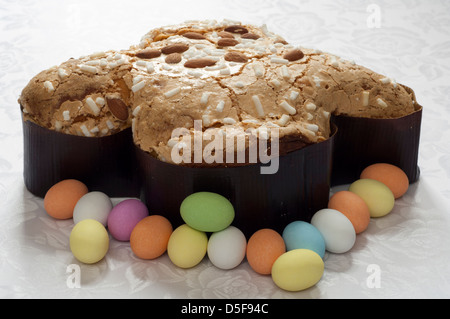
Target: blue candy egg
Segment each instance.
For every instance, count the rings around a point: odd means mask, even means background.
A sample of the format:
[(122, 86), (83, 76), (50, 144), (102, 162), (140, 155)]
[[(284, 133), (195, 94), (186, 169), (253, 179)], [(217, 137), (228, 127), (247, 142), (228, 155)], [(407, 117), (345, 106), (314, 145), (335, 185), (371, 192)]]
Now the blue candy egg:
[(326, 247), (324, 238), (320, 232), (316, 227), (309, 223), (302, 221), (294, 221), (287, 225), (283, 231), (282, 236), (286, 246), (286, 250), (288, 251), (296, 249), (308, 249), (313, 251), (317, 253), (320, 257), (324, 257)]

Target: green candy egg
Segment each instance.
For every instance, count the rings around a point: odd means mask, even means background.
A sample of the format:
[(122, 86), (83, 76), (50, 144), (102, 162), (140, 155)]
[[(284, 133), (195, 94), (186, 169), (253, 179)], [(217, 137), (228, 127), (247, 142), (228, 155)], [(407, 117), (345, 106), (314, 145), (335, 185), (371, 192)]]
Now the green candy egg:
[(235, 216), (235, 212), (233, 206), (229, 200), (221, 195), (209, 192), (197, 192), (185, 198), (180, 207), (181, 216), (185, 223), (194, 229), (205, 232), (218, 232), (230, 226)]

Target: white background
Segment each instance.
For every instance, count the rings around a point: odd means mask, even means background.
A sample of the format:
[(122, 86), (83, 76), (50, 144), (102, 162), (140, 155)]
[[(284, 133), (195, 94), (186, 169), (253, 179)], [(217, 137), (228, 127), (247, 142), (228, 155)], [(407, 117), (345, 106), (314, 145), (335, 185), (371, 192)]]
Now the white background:
[[(441, 0), (366, 1), (356, 0), (317, 0), (137, 1), (68, 1), (0, 0), (0, 297), (7, 298), (358, 298), (450, 298), (450, 111), (450, 1)], [(414, 89), (420, 104), (424, 107), (419, 164), (422, 172), (420, 181), (414, 184), (403, 198), (397, 201), (393, 212), (389, 216), (372, 221), (367, 231), (357, 236), (356, 244), (350, 252), (340, 255), (326, 254), (324, 276), (316, 286), (303, 292), (289, 293), (278, 289), (269, 277), (255, 274), (245, 262), (232, 271), (219, 271), (206, 259), (194, 269), (184, 270), (173, 266), (166, 255), (154, 261), (141, 261), (134, 256), (128, 244), (111, 240), (110, 250), (105, 259), (94, 265), (81, 265), (72, 256), (67, 242), (74, 222), (53, 220), (44, 212), (42, 199), (34, 197), (25, 189), (22, 177), (23, 161), (21, 118), (17, 99), (22, 89), (35, 73), (71, 58), (109, 49), (124, 49), (138, 42), (147, 31), (155, 27), (193, 19), (218, 19), (227, 18), (258, 25), (267, 24), (270, 30), (282, 35), (291, 43), (334, 53), (386, 75)], [(80, 288), (71, 288), (66, 284), (70, 274), (65, 270), (73, 264), (80, 265), (81, 277)], [(370, 265), (376, 265), (380, 271), (380, 287), (370, 287)], [(371, 3), (381, 10), (379, 29), (372, 18)]]

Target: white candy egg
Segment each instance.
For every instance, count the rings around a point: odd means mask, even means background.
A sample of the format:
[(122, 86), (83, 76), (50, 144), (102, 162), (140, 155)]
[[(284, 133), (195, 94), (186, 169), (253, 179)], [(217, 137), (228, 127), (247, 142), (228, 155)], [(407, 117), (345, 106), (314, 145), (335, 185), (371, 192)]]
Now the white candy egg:
[(74, 209), (73, 216), (74, 223), (76, 224), (81, 221), (87, 219), (92, 219), (96, 220), (105, 226), (107, 225), (108, 216), (113, 207), (111, 199), (105, 194), (97, 191), (93, 191), (86, 194), (78, 200)]
[(324, 238), (326, 246), (326, 250), (332, 253), (344, 253), (350, 250), (354, 245), (356, 238), (356, 233), (352, 223), (345, 215), (338, 211), (333, 209), (322, 209), (315, 213), (311, 220), (311, 224), (317, 228)]
[(211, 261), (213, 265), (221, 269), (231, 269), (236, 267), (241, 263), (245, 256), (247, 243), (245, 235), (237, 228), (233, 226), (229, 226), (229, 227), (221, 231), (213, 233), (210, 237), (208, 243), (207, 252), (209, 260)]

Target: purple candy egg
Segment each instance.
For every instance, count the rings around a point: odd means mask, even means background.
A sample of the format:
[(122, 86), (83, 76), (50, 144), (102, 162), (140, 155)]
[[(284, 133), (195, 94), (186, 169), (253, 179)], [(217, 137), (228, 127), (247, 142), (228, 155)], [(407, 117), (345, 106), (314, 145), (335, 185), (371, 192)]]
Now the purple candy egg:
[(146, 205), (139, 200), (135, 199), (127, 199), (117, 204), (111, 211), (108, 216), (108, 229), (113, 238), (120, 241), (129, 241), (132, 231), (138, 222), (149, 215)]

